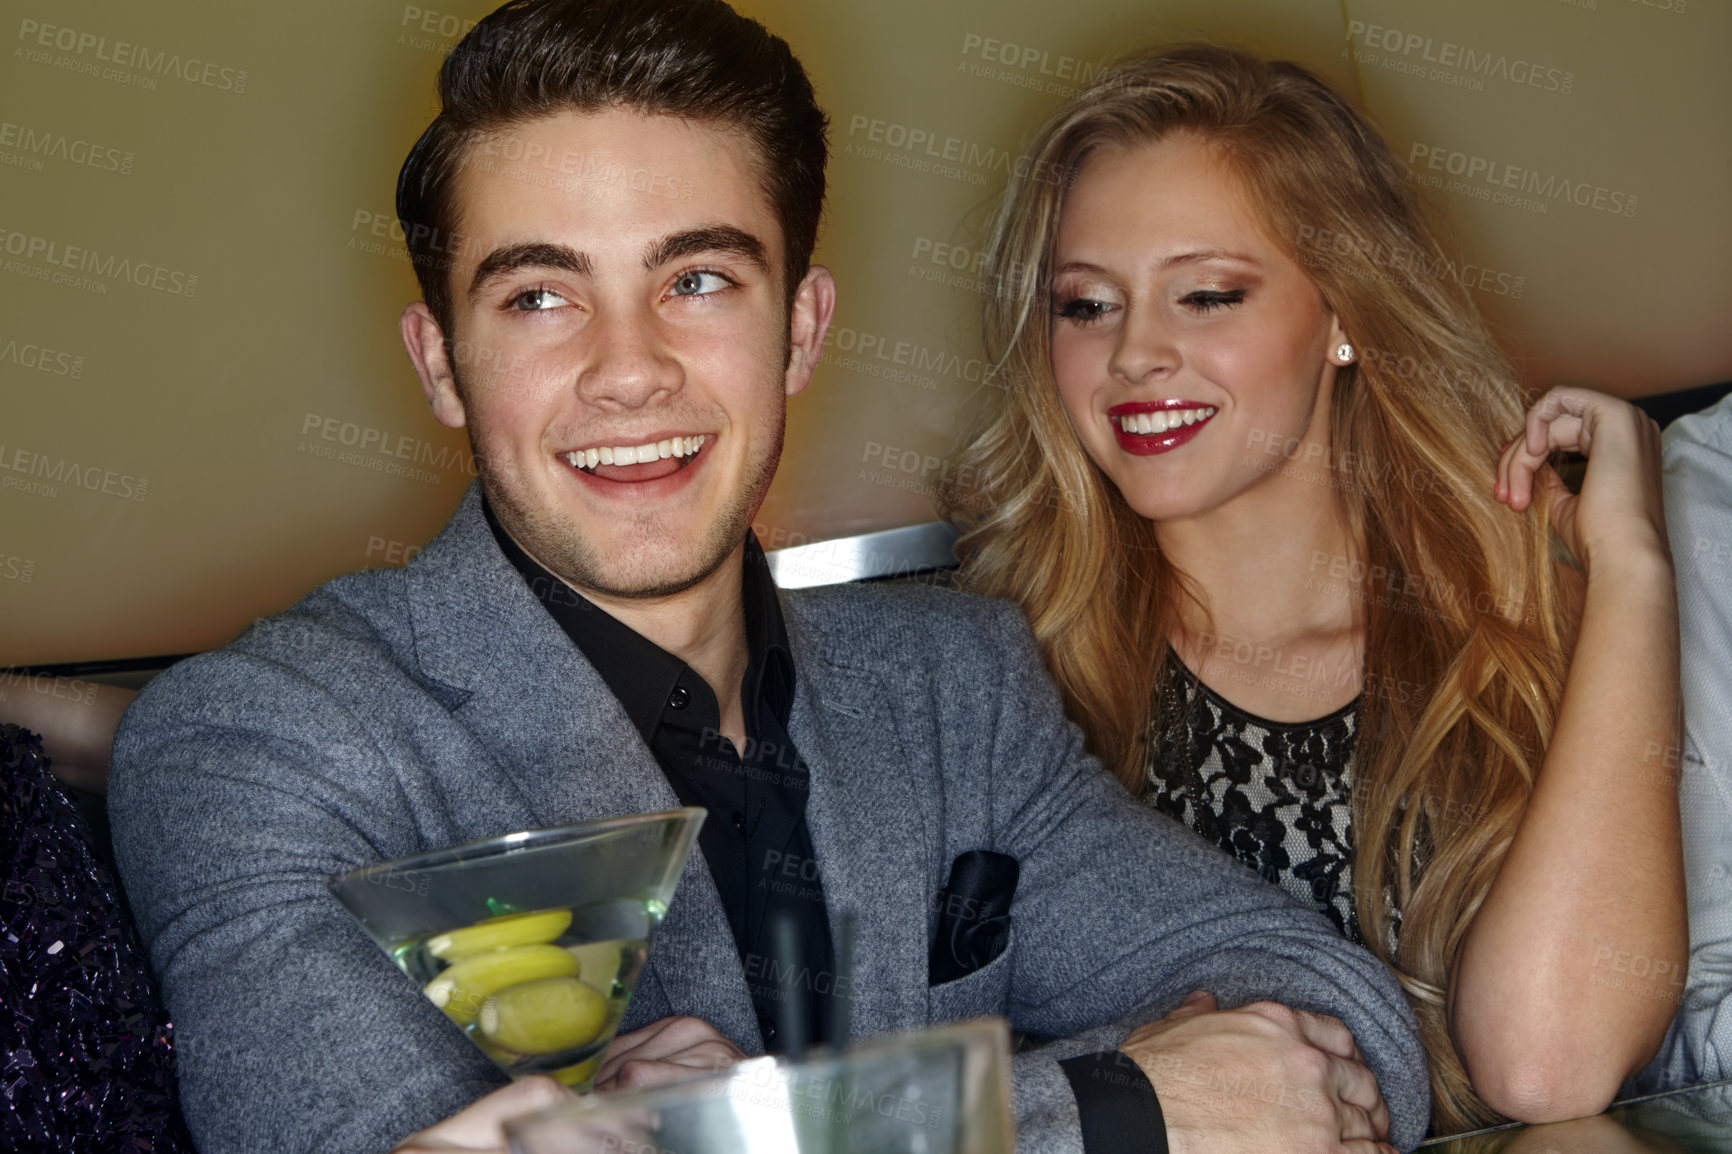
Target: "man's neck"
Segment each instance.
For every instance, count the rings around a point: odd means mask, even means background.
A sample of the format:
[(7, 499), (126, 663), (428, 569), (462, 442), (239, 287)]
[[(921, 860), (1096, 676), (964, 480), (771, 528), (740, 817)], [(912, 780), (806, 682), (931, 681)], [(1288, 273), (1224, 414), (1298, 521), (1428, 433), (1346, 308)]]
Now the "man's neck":
[(740, 746), (744, 737), (741, 687), (749, 659), (742, 599), (744, 543), (740, 544), (708, 577), (680, 593), (654, 598), (621, 598), (578, 587), (577, 592), (654, 644), (686, 662), (715, 692), (720, 712), (722, 733)]

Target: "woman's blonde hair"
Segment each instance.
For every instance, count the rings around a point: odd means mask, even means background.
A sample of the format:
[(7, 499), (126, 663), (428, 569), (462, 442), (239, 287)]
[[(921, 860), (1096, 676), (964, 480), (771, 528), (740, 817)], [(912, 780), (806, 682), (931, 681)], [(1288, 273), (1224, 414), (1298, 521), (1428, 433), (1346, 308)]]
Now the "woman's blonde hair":
[(1495, 1116), (1473, 1091), (1449, 1034), (1445, 997), (1468, 928), (1497, 874), (1529, 797), (1562, 692), (1567, 613), (1555, 570), (1544, 501), (1520, 517), (1492, 499), (1493, 469), (1500, 444), (1521, 430), (1526, 408), (1514, 373), (1476, 311), (1423, 201), (1374, 129), (1320, 80), (1300, 67), (1218, 47), (1185, 46), (1131, 56), (1105, 72), (1039, 131), (994, 228), (983, 290), (983, 337), (994, 376), (954, 476), (979, 480), (943, 493), (944, 513), (966, 530), (959, 547), (970, 589), (1015, 600), (1026, 610), (1063, 697), (1094, 751), (1135, 792), (1144, 787), (1156, 710), (1174, 691), (1163, 655), (1188, 586), (1158, 549), (1153, 524), (1132, 511), (1080, 446), (1053, 385), (1050, 353), (1052, 252), (1067, 188), (1091, 148), (1138, 145), (1179, 131), (1209, 141), (1261, 210), (1270, 236), (1307, 272), (1360, 355), (1336, 374), (1330, 419), (1331, 481), (1356, 553), (1352, 571), (1366, 654), (1353, 779), (1355, 909), (1367, 945), (1396, 971), (1415, 1011), (1432, 1062), (1433, 1122), (1441, 1133)]

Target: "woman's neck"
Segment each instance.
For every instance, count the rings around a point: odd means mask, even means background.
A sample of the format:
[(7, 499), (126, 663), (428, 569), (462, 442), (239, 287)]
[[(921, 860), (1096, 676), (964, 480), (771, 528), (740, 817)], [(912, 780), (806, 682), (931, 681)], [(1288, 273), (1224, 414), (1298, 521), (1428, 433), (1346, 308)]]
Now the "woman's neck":
[(1199, 517), (1159, 522), (1155, 533), (1164, 557), (1185, 575), (1200, 604), (1184, 599), (1179, 606), (1179, 626), (1170, 640), (1188, 667), (1221, 696), (1252, 713), (1277, 721), (1302, 721), (1329, 713), (1357, 696), (1363, 649), (1358, 584), (1348, 579), (1358, 559), (1331, 489), (1313, 469), (1301, 476), (1279, 471), (1226, 504)]

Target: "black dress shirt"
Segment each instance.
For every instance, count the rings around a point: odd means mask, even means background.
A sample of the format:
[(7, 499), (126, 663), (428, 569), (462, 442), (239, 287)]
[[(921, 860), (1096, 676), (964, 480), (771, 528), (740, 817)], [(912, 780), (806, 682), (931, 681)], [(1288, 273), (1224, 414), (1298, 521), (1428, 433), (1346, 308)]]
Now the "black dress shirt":
[[(786, 730), (794, 697), (795, 671), (776, 589), (757, 541), (748, 533), (741, 591), (749, 664), (741, 687), (747, 749), (739, 750), (719, 732), (719, 707), (712, 688), (682, 660), (655, 645), (574, 591), (518, 547), (484, 502), (487, 519), (503, 552), (619, 700), (682, 803), (709, 811), (698, 840), (730, 921), (767, 1051), (784, 1050), (785, 990), (798, 999), (807, 1041), (822, 1042), (837, 991), (827, 913), (805, 815), (810, 776)], [(1164, 1154), (1167, 1147), (1159, 1102), (1137, 1064), (1116, 1052), (1082, 1055), (1060, 1063), (1076, 1094), (1085, 1154)], [(798, 967), (791, 980), (773, 938), (778, 917), (793, 925)]]
[[(741, 592), (749, 661), (741, 689), (746, 738), (743, 751), (721, 734), (718, 700), (710, 685), (681, 659), (666, 652), (571, 589), (522, 550), (483, 506), (502, 551), (620, 702), (682, 803), (708, 810), (698, 841), (718, 890), (739, 952), (767, 1050), (783, 1050), (789, 1009), (800, 1014), (807, 1042), (822, 1041), (836, 982), (827, 913), (805, 814), (810, 776), (786, 730), (794, 697), (795, 673), (780, 605), (762, 550), (748, 533)], [(793, 974), (775, 944), (778, 919), (793, 925), (796, 954)], [(794, 1008), (784, 1005), (784, 989), (799, 1002)]]

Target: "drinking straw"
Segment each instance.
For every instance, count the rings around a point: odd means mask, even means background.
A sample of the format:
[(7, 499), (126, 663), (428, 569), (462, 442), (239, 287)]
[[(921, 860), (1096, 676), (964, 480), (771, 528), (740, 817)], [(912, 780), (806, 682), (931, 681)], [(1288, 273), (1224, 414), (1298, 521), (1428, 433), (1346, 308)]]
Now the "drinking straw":
[(828, 1025), (825, 1036), (832, 1049), (839, 1051), (848, 1044), (850, 1035), (854, 961), (853, 954), (855, 930), (855, 917), (852, 911), (843, 911), (838, 917), (836, 937), (835, 973)]
[(781, 1006), (781, 1032), (784, 1052), (790, 1061), (800, 1061), (809, 1042), (809, 1024), (806, 1020), (805, 1000), (800, 989), (801, 965), (794, 917), (784, 912), (776, 914), (772, 930)]

